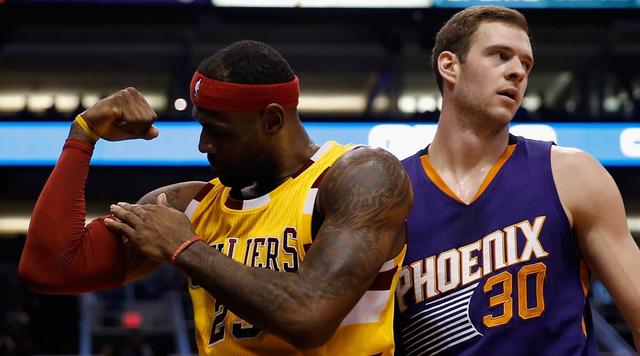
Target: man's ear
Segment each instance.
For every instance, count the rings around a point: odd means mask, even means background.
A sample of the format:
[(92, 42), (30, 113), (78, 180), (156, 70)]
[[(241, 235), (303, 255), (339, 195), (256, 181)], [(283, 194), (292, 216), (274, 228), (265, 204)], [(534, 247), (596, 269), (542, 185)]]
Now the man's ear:
[(270, 134), (274, 134), (281, 130), (284, 124), (285, 116), (283, 107), (279, 104), (275, 103), (271, 103), (262, 110), (261, 115), (263, 123), (263, 127), (266, 133)]
[(443, 86), (448, 85), (456, 85), (460, 69), (460, 62), (457, 56), (453, 53), (449, 51), (444, 51), (439, 54), (437, 59), (438, 63), (437, 67), (443, 81)]

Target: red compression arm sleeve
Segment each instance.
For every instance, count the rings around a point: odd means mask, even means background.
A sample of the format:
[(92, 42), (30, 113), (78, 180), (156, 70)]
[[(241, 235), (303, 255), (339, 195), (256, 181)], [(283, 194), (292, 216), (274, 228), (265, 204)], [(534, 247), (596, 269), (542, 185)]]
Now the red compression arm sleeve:
[(19, 265), (19, 276), (33, 290), (44, 293), (57, 294), (73, 294), (116, 287), (123, 283), (126, 273), (126, 264), (122, 238), (116, 235), (105, 226), (102, 219), (96, 219), (85, 227), (86, 206), (84, 192), (93, 146), (80, 140), (68, 139), (65, 143), (62, 154), (47, 181), (33, 211), (26, 241)]

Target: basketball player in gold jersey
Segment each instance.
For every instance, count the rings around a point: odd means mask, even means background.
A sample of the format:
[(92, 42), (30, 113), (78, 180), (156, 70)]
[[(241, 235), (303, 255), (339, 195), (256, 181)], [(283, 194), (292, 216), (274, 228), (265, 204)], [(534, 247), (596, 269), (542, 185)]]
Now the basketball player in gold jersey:
[(153, 139), (158, 133), (153, 124), (157, 117), (140, 93), (130, 87), (100, 101), (76, 119), (59, 160), (36, 204), (19, 272), (24, 281), (35, 291), (51, 293), (75, 293), (115, 287), (148, 274), (157, 264), (168, 260), (188, 274), (195, 318), (197, 344), (201, 355), (267, 355), (271, 354), (346, 355), (393, 354), (393, 297), (398, 269), (404, 255), (404, 223), (413, 202), (410, 184), (402, 165), (386, 151), (364, 147), (342, 146), (330, 141), (320, 146), (311, 141), (297, 116), (298, 80), (285, 60), (272, 48), (260, 42), (240, 41), (220, 51), (202, 63), (193, 77), (190, 90), (195, 119), (202, 125), (199, 148), (208, 158), (217, 178), (209, 182), (185, 182), (161, 188), (145, 195), (137, 204), (119, 203), (111, 206), (111, 217), (97, 219), (84, 227), (84, 188), (93, 146), (98, 138), (114, 141), (138, 138)]

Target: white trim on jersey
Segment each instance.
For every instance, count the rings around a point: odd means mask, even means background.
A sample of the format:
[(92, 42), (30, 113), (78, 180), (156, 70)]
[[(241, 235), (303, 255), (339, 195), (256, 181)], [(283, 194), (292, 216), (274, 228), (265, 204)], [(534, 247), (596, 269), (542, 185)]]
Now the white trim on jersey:
[(313, 162), (317, 162), (321, 157), (333, 147), (330, 141), (323, 143), (322, 145), (310, 158)]
[(373, 323), (379, 322), (381, 315), (385, 308), (389, 300), (391, 291), (387, 290), (380, 291), (376, 290), (370, 290), (365, 292), (358, 302), (346, 317), (345, 317), (340, 325), (343, 326), (354, 324)]
[(303, 209), (303, 214), (312, 214), (315, 206), (316, 198), (318, 192), (318, 188), (311, 188), (308, 193), (306, 198), (305, 201)]
[(185, 210), (184, 214), (188, 217), (190, 221), (191, 221), (196, 210), (200, 202), (194, 199), (192, 199), (189, 203)]
[(473, 337), (482, 335), (473, 325), (469, 316), (469, 306), (478, 282), (459, 291), (425, 304), (428, 308), (412, 316), (413, 322), (401, 331), (403, 340), (406, 345), (407, 355), (419, 355), (428, 354), (432, 355), (450, 348)]
[(379, 271), (380, 272), (385, 272), (390, 270), (397, 266), (396, 262), (392, 259), (393, 260), (389, 260), (384, 263)]
[(242, 204), (242, 210), (248, 210), (258, 208), (267, 205), (271, 200), (270, 194), (265, 194), (265, 195), (252, 199), (245, 200), (241, 200)]
[[(346, 317), (342, 321), (341, 326), (362, 323), (375, 323), (380, 321), (380, 318), (388, 302), (391, 291), (389, 290), (367, 290), (358, 302)], [(398, 267), (396, 263), (393, 259), (385, 262), (379, 271), (379, 273), (386, 272)]]

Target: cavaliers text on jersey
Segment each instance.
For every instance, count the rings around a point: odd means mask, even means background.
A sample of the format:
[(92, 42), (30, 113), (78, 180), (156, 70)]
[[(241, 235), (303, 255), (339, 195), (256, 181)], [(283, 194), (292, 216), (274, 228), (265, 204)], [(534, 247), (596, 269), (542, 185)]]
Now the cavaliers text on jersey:
[[(307, 251), (312, 245), (312, 216), (320, 182), (324, 174), (338, 158), (354, 147), (338, 145), (334, 142), (327, 142), (313, 155), (303, 169), (266, 195), (254, 199), (239, 201), (230, 197), (230, 188), (224, 186), (215, 178), (192, 200), (185, 213), (190, 217), (197, 235), (211, 246), (239, 262), (252, 267), (267, 268), (284, 273), (296, 273)], [(393, 292), (404, 253), (404, 249), (397, 257), (384, 263), (374, 283), (364, 294), (327, 343), (313, 350), (300, 351), (277, 336), (263, 331), (238, 317), (192, 280), (189, 287), (193, 306), (198, 348), (201, 355), (363, 355), (392, 354), (394, 349), (393, 326)]]

